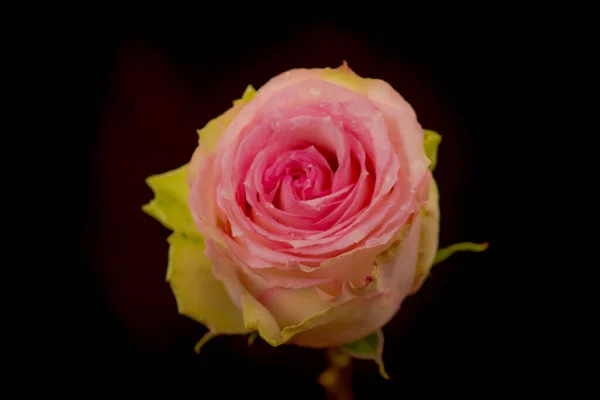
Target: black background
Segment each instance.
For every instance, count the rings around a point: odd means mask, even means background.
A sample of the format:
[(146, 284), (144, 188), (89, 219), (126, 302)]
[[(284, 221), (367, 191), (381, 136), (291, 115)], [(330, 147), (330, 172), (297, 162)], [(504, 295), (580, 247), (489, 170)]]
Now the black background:
[(384, 358), (391, 381), (381, 379), (374, 364), (361, 361), (355, 364), (354, 390), (357, 399), (385, 396), (399, 397), (413, 392), (454, 394), (493, 392), (511, 385), (515, 376), (504, 366), (508, 339), (504, 335), (509, 314), (503, 295), (496, 290), (507, 269), (499, 262), (503, 244), (499, 214), (501, 193), (497, 193), (499, 167), (495, 155), (505, 139), (502, 123), (505, 96), (511, 85), (510, 71), (519, 60), (503, 36), (479, 22), (453, 20), (435, 30), (427, 22), (417, 28), (362, 19), (338, 21), (272, 21), (265, 17), (259, 21), (220, 20), (212, 25), (198, 23), (161, 35), (157, 26), (121, 26), (73, 48), (78, 81), (76, 102), (81, 131), (77, 144), (81, 144), (80, 161), (86, 163), (85, 207), (80, 210), (82, 253), (75, 284), (70, 288), (68, 313), (74, 322), (64, 338), (74, 356), (71, 375), (76, 380), (115, 390), (121, 385), (145, 393), (163, 388), (195, 392), (198, 398), (228, 397), (237, 393), (264, 398), (322, 398), (323, 394), (315, 379), (326, 366), (323, 352), (285, 346), (274, 349), (259, 340), (249, 349), (245, 337), (220, 337), (209, 342), (198, 357), (192, 347), (205, 331), (202, 326), (177, 314), (174, 299), (165, 280), (168, 231), (139, 209), (153, 196), (143, 181), (146, 176), (174, 168), (188, 161), (197, 140), (196, 129), (227, 109), (249, 83), (258, 88), (270, 78), (293, 67), (337, 67), (345, 60), (358, 75), (385, 79), (412, 104), (422, 125), (443, 135), (435, 176), (441, 191), (441, 247), (460, 241), (491, 242), (486, 253), (460, 253), (437, 267), (420, 292), (406, 300), (399, 314), (384, 329), (386, 340)]

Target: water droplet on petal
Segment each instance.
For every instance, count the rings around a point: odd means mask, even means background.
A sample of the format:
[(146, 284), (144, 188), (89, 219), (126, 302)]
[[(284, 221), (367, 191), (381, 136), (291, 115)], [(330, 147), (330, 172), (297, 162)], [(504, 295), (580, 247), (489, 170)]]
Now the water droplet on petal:
[(321, 90), (317, 88), (310, 88), (309, 91), (310, 94), (314, 96), (320, 96), (321, 92)]
[(232, 225), (231, 228), (232, 236), (235, 237), (239, 237), (243, 236), (243, 232), (235, 225)]

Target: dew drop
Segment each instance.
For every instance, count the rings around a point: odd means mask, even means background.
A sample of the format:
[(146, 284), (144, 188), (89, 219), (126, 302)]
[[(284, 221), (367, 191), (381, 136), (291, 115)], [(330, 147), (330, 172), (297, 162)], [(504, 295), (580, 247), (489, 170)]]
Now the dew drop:
[(236, 225), (232, 225), (231, 228), (232, 236), (235, 237), (239, 237), (243, 236), (243, 231), (240, 230)]

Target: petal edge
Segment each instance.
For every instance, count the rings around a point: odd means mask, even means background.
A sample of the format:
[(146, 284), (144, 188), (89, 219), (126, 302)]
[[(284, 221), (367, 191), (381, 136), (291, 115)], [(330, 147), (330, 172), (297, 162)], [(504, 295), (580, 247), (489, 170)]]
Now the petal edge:
[(176, 299), (178, 312), (206, 326), (212, 334), (243, 334), (249, 332), (244, 325), (241, 311), (231, 300), (222, 283), (213, 276), (210, 261), (204, 256), (204, 240), (192, 239), (181, 233), (174, 233), (169, 236), (168, 241), (170, 245), (169, 254), (169, 264), (167, 278)]

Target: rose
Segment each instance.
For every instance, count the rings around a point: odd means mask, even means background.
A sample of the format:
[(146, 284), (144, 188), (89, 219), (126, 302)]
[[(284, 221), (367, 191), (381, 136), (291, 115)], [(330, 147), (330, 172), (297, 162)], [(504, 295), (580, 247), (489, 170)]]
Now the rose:
[(255, 92), (251, 85), (233, 107), (199, 131), (199, 144), (187, 166), (147, 179), (156, 196), (144, 209), (171, 229), (168, 279), (175, 294), (180, 312), (207, 325), (210, 334), (239, 334), (257, 331), (264, 340), (275, 346), (285, 343), (317, 348), (350, 344), (381, 328), (397, 313), (404, 299), (420, 287), (432, 266), (438, 245), (439, 216), (437, 190), (432, 174), (440, 137), (435, 132), (423, 130), (412, 107), (384, 80), (359, 78), (345, 63), (337, 69), (296, 69), (280, 74)]

